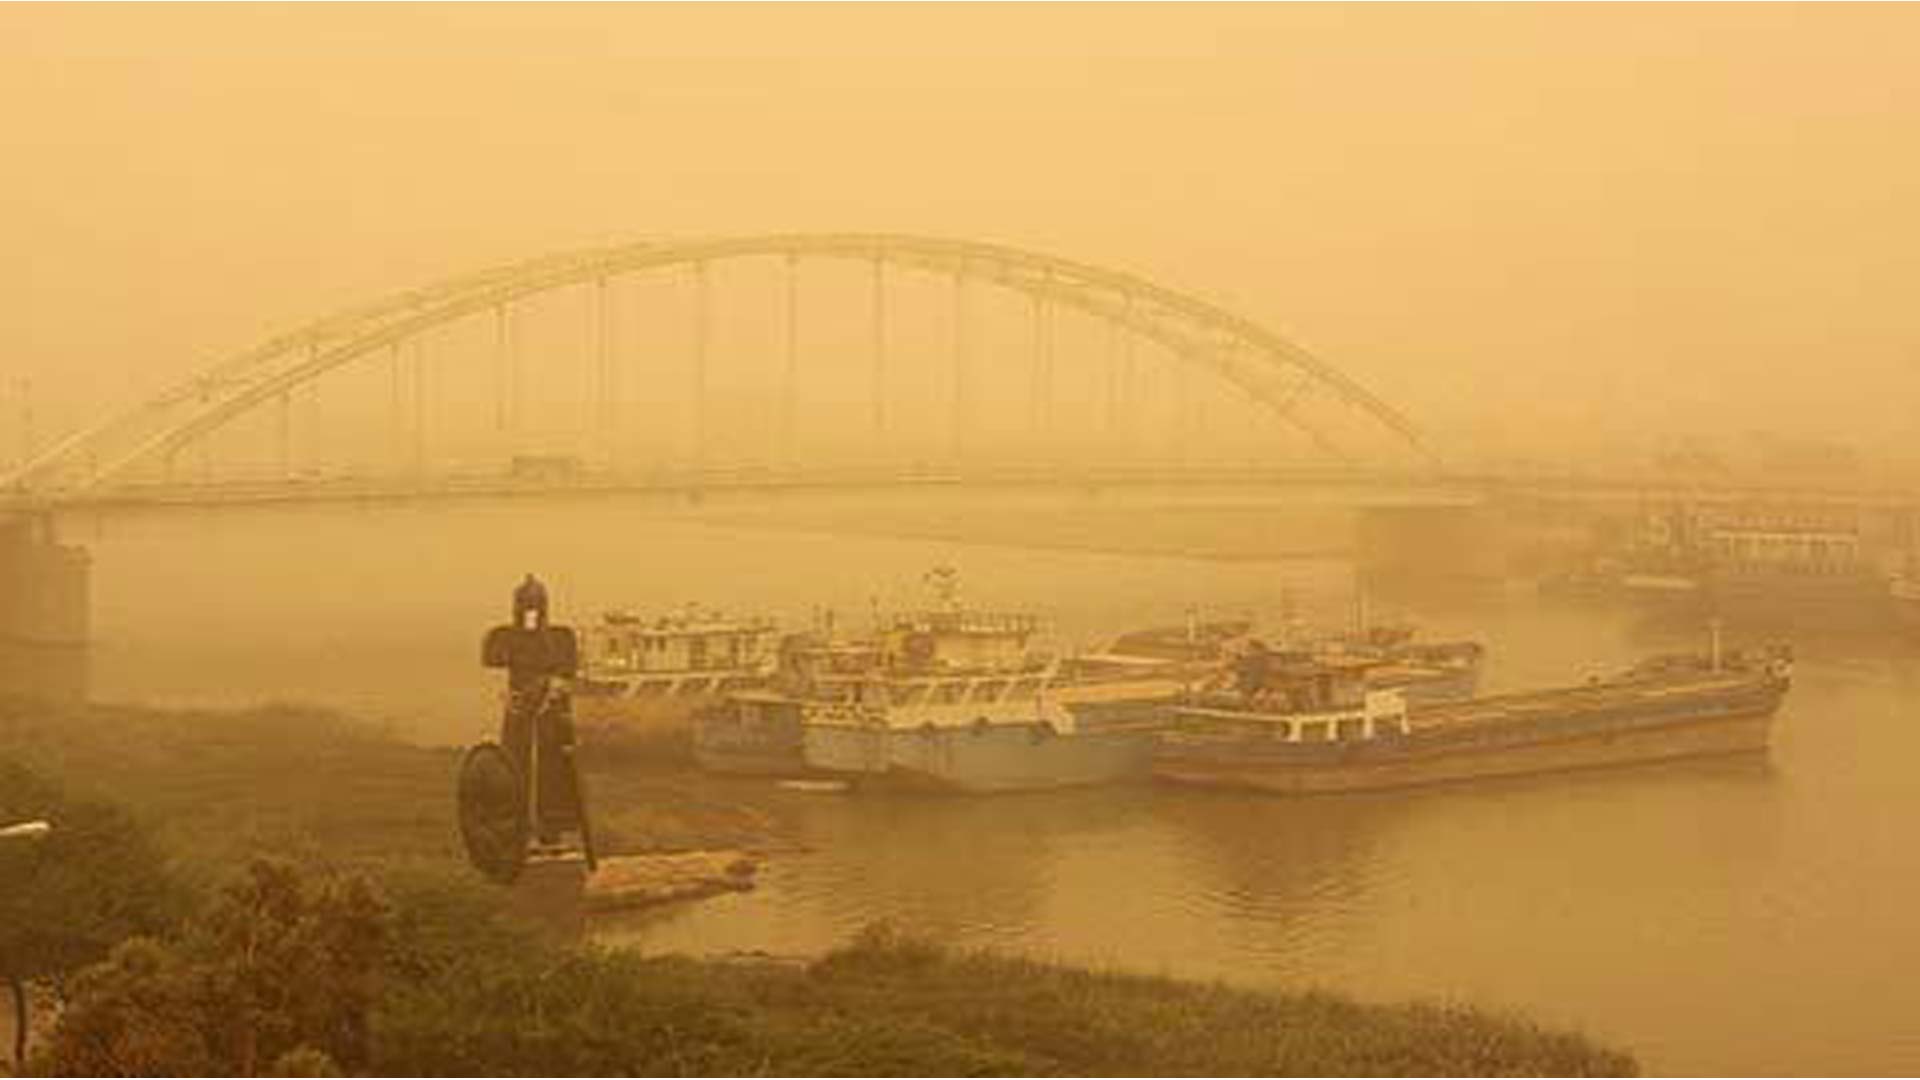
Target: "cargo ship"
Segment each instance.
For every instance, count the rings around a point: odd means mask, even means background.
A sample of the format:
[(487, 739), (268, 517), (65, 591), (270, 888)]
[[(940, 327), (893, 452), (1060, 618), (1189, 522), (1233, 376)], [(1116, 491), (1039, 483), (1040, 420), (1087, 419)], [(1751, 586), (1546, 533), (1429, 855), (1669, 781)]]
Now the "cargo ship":
[(625, 610), (610, 611), (582, 633), (581, 672), (572, 684), (576, 723), (584, 736), (605, 748), (685, 746), (695, 713), (735, 692), (765, 685), (775, 673), (778, 627), (770, 618), (729, 616), (693, 605), (647, 617)]
[(717, 771), (836, 777), (861, 784), (981, 793), (1077, 786), (1147, 778), (1153, 747), (1153, 730), (1168, 721), (1187, 685), (1162, 670), (1072, 670), (1031, 648), (1039, 621), (1029, 613), (977, 611), (960, 605), (950, 576), (937, 579), (943, 593), (940, 606), (886, 618), (870, 637), (845, 641), (820, 636), (791, 640), (783, 651), (781, 673), (768, 688), (734, 694), (722, 705), (703, 712), (696, 726), (695, 756), (703, 765)]
[(1410, 707), (1401, 691), (1369, 688), (1367, 675), (1380, 661), (1367, 657), (1328, 657), (1302, 653), (1254, 654), (1237, 665), (1233, 686), (1209, 690), (1176, 710), (1177, 722), (1159, 736), (1153, 774), (1166, 781), (1303, 794), (1372, 790), (1766, 749), (1773, 717), (1791, 683), (1791, 654), (1784, 648), (1757, 649), (1723, 656), (1717, 647), (1707, 656), (1666, 657), (1648, 661), (1619, 676), (1579, 686)]

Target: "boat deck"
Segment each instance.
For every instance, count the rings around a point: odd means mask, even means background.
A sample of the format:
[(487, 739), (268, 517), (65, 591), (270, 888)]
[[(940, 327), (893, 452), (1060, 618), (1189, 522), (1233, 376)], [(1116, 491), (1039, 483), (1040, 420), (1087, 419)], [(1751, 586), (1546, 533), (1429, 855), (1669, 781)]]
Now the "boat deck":
[(1461, 702), (1442, 703), (1416, 708), (1409, 712), (1409, 724), (1413, 732), (1453, 730), (1503, 724), (1551, 715), (1564, 716), (1573, 713), (1631, 710), (1638, 706), (1656, 706), (1672, 698), (1733, 694), (1760, 689), (1769, 681), (1761, 674), (1749, 672), (1728, 672), (1688, 678), (1614, 682), (1492, 696)]

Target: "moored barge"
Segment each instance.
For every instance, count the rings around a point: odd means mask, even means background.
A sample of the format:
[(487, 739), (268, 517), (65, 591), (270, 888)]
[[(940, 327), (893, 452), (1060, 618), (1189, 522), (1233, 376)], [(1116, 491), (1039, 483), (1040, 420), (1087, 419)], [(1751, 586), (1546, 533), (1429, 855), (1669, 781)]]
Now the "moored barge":
[(1296, 795), (1369, 790), (1766, 749), (1774, 715), (1790, 684), (1790, 653), (1766, 648), (1727, 656), (1662, 658), (1611, 679), (1569, 688), (1499, 695), (1410, 709), (1399, 692), (1366, 688), (1369, 659), (1274, 655), (1240, 667), (1236, 688), (1204, 694), (1178, 710), (1176, 724), (1161, 735), (1154, 764), (1156, 778), (1181, 783), (1251, 788)]

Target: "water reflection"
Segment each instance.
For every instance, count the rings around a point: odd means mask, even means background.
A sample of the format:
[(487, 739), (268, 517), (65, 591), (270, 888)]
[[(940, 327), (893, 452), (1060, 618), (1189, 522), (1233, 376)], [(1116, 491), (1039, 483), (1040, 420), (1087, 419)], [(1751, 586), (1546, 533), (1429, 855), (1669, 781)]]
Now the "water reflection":
[[(1145, 787), (1034, 793), (987, 799), (942, 796), (844, 794), (797, 796), (804, 853), (779, 857), (768, 866), (760, 891), (696, 908), (610, 920), (603, 930), (611, 940), (643, 940), (649, 947), (705, 951), (811, 952), (844, 939), (869, 923), (886, 922), (904, 930), (961, 945), (1030, 944), (1063, 918), (1102, 927), (1137, 883), (1134, 862), (1149, 831), (1151, 803)], [(1063, 894), (1063, 884), (1073, 890), (1087, 888), (1114, 900), (1096, 911), (1079, 911), (1079, 897)]]
[(1181, 908), (1188, 919), (1220, 920), (1228, 932), (1209, 959), (1226, 961), (1217, 974), (1293, 974), (1318, 970), (1327, 956), (1342, 951), (1377, 913), (1382, 848), (1403, 817), (1407, 800), (1388, 793), (1297, 799), (1274, 798), (1251, 793), (1167, 789), (1155, 799), (1157, 818), (1180, 853)]

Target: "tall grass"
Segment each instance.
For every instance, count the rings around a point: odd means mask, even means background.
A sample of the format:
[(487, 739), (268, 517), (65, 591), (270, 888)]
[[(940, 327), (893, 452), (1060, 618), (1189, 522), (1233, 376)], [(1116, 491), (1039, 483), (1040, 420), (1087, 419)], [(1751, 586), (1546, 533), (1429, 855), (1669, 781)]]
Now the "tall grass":
[(377, 1023), (385, 1068), (434, 1074), (485, 1072), (696, 1075), (1631, 1075), (1634, 1059), (1576, 1036), (1460, 1007), (1361, 1005), (1323, 993), (1275, 994), (1143, 976), (1089, 971), (982, 953), (963, 953), (871, 931), (847, 946), (807, 965), (705, 963), (624, 953), (577, 952), (531, 967), (504, 964), (419, 986), (393, 999)]

